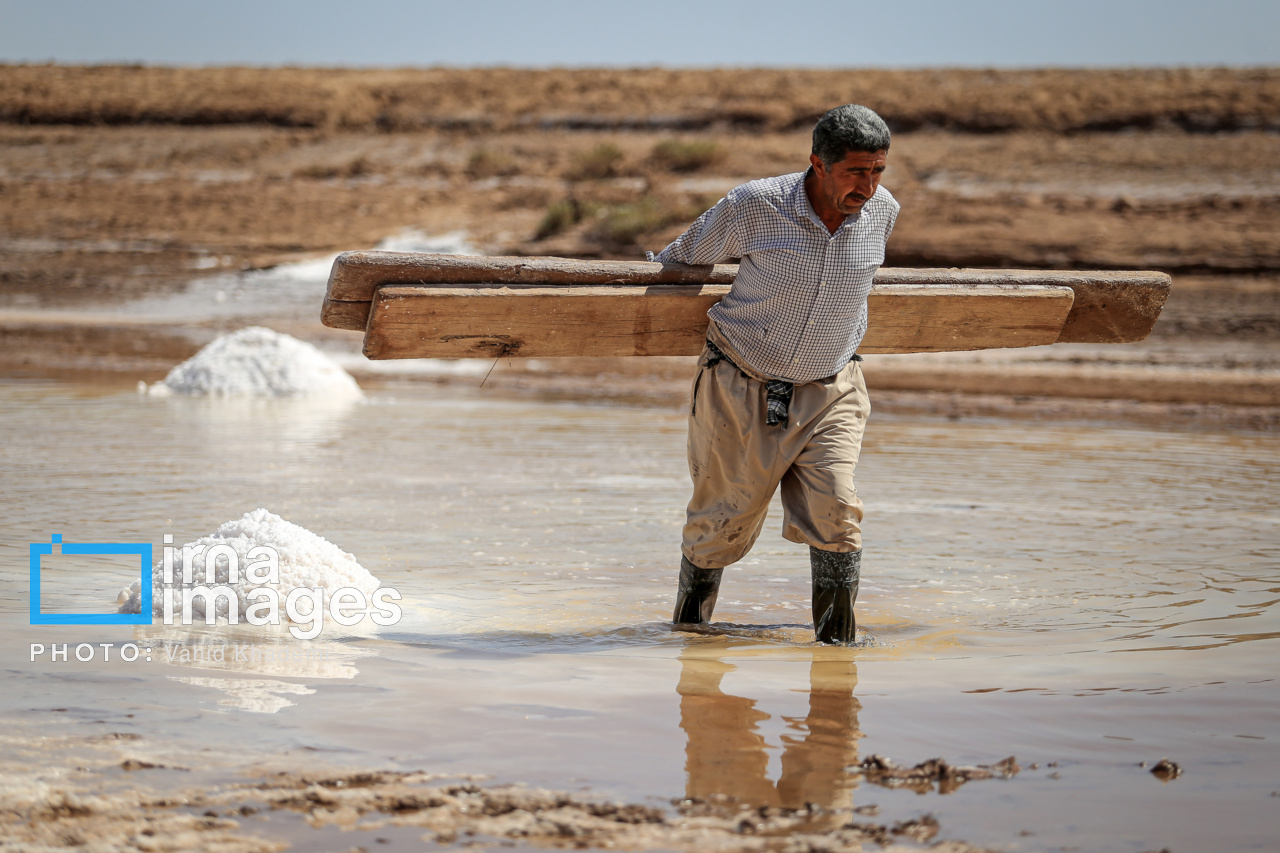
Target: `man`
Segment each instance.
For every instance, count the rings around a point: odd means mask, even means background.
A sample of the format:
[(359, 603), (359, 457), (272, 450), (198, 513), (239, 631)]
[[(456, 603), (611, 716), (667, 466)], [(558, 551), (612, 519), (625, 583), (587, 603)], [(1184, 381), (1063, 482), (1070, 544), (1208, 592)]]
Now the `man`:
[(825, 114), (814, 128), (810, 169), (805, 172), (753, 181), (734, 189), (657, 256), (657, 261), (707, 265), (740, 257), (739, 273), (728, 295), (709, 311), (708, 338), (693, 385), (687, 452), (694, 490), (687, 512), (674, 623), (709, 623), (724, 567), (744, 557), (759, 535), (773, 492), (782, 485), (785, 539), (810, 546), (815, 635), (823, 643), (852, 643), (855, 632), (854, 608), (860, 575), (862, 505), (854, 489), (853, 475), (870, 406), (856, 350), (867, 328), (867, 298), (900, 206), (880, 184), (891, 136), (883, 120), (867, 107), (846, 104)]

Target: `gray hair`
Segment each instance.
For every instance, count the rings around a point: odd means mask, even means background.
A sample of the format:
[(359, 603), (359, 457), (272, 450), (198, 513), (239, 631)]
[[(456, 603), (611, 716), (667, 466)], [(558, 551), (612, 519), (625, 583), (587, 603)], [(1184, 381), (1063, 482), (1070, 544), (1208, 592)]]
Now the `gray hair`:
[(868, 107), (854, 104), (847, 104), (831, 110), (820, 118), (813, 130), (812, 153), (818, 156), (826, 167), (839, 162), (851, 151), (874, 153), (882, 149), (887, 151), (890, 146), (890, 131), (883, 119)]

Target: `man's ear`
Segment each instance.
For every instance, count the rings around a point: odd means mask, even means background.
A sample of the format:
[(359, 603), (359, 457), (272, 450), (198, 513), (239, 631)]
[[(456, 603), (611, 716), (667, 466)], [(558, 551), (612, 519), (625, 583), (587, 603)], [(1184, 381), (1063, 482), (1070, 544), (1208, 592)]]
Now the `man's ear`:
[(820, 177), (824, 176), (826, 171), (825, 166), (819, 156), (815, 154), (810, 154), (810, 162), (816, 174)]

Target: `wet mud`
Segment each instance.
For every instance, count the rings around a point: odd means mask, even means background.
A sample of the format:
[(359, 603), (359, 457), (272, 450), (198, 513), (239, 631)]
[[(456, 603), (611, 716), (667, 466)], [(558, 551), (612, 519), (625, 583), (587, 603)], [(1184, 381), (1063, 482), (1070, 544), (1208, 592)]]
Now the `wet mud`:
[(997, 778), (1010, 779), (1022, 770), (1013, 755), (992, 765), (957, 766), (942, 758), (934, 758), (911, 767), (903, 767), (882, 756), (870, 755), (858, 765), (864, 778), (872, 784), (888, 788), (908, 788), (919, 793), (927, 793), (934, 790), (942, 794), (951, 793), (970, 780), (981, 780)]
[[(464, 782), (440, 783), (439, 775), (376, 771), (314, 777), (281, 771), (264, 780), (208, 790), (159, 794), (143, 790), (128, 795), (57, 791), (20, 806), (0, 804), (0, 827), (7, 843), (21, 849), (90, 846), (101, 851), (171, 851), (213, 849), (235, 853), (292, 849), (294, 845), (279, 836), (270, 818), (285, 811), (300, 815), (312, 833), (355, 850), (371, 843), (384, 850), (509, 847), (515, 845), (551, 848), (803, 853), (807, 851), (862, 851), (866, 842), (890, 852), (916, 848), (898, 842), (928, 843), (938, 835), (941, 825), (930, 814), (883, 825), (849, 809), (832, 812), (815, 805), (796, 808), (735, 804), (722, 799), (678, 799), (666, 807), (609, 802), (544, 788)], [(930, 846), (939, 853), (977, 853), (986, 849), (949, 839)]]

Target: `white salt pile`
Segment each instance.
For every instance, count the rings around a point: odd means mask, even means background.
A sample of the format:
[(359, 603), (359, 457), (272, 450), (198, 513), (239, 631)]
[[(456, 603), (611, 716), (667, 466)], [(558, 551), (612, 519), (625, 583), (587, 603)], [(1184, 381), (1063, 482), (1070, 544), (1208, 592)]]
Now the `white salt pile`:
[(359, 386), (343, 368), (311, 344), (263, 327), (248, 327), (217, 338), (191, 358), (173, 368), (163, 381), (150, 386), (147, 392), (154, 395), (177, 394), (202, 396), (288, 397), (308, 395), (321, 395), (328, 399), (356, 399), (362, 396)]
[[(181, 602), (182, 590), (202, 586), (226, 585), (236, 593), (239, 622), (257, 597), (250, 597), (255, 590), (273, 588), (282, 603), (293, 590), (322, 588), (323, 606), (328, 609), (333, 593), (344, 588), (354, 588), (370, 599), (380, 585), (378, 579), (357, 562), (354, 556), (307, 529), (287, 521), (263, 508), (258, 508), (238, 519), (225, 522), (213, 533), (181, 546), (164, 546), (172, 549), (173, 583), (166, 584), (164, 578), (164, 555), (153, 567), (152, 591), (154, 612), (163, 616), (163, 590), (168, 586), (174, 590), (174, 602)], [(255, 583), (249, 577), (246, 568), (263, 559), (263, 552), (254, 550), (262, 545), (273, 549), (278, 556), (278, 578), (277, 582)], [(218, 545), (227, 546), (234, 552), (239, 573), (238, 582), (229, 583), (229, 554), (214, 555), (215, 578), (206, 582), (205, 559), (210, 549)], [(141, 613), (141, 589), (139, 580), (120, 591), (117, 601), (121, 613)], [(228, 596), (213, 598), (217, 617), (224, 619), (230, 614)], [(192, 615), (203, 623), (205, 615), (202, 597), (197, 596), (192, 599)], [(191, 582), (183, 583), (183, 554), (190, 554)], [(307, 609), (305, 601), (298, 609)]]

